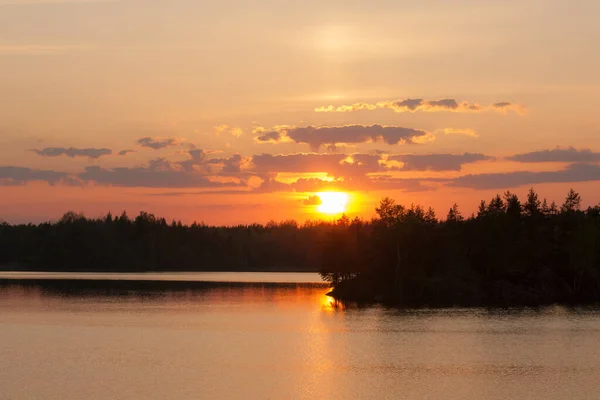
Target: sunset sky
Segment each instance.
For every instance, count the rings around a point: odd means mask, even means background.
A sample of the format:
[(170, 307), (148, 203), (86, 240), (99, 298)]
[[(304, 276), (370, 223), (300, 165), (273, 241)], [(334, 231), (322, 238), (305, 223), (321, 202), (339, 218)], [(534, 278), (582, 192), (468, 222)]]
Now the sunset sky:
[(348, 193), (347, 214), (370, 218), (379, 199), (388, 195), (403, 204), (417, 203), (434, 207), (442, 219), (455, 201), (466, 215), (476, 210), (478, 202), (509, 189), (522, 197), (533, 186), (542, 196), (560, 203), (571, 186), (580, 192), (586, 206), (600, 202), (600, 8), (597, 0), (441, 1), (345, 1), (51, 0), (0, 0), (0, 218), (11, 223), (57, 219), (67, 210), (82, 211), (88, 216), (145, 210), (164, 217), (218, 224), (265, 222), (269, 220), (331, 218), (319, 212), (315, 194), (326, 191)]

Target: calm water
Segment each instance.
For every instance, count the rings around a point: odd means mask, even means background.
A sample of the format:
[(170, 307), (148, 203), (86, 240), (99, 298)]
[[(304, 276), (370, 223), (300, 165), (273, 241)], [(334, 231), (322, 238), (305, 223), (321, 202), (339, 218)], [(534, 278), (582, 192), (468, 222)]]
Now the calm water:
[(201, 281), (204, 282), (241, 282), (260, 283), (264, 282), (279, 283), (321, 283), (322, 281), (318, 273), (264, 272), (181, 272), (159, 273), (87, 273), (55, 272), (24, 272), (0, 271), (0, 279), (56, 279), (91, 280), (164, 281), (187, 282)]
[[(0, 399), (412, 399), (594, 399), (600, 392), (600, 313), (592, 310), (545, 309), (540, 311), (435, 310), (406, 312), (379, 307), (343, 309), (326, 297), (327, 287), (317, 284), (213, 284), (182, 290), (102, 290), (79, 281), (57, 284), (45, 280), (27, 285), (11, 284), (0, 285)], [(252, 280), (266, 282), (268, 275)]]

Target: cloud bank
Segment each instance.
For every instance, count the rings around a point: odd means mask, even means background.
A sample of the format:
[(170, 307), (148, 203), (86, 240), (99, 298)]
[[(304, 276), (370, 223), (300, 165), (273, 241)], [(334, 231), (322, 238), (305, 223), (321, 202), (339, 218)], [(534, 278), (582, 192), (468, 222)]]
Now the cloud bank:
[(465, 153), (461, 155), (449, 154), (406, 155), (393, 155), (388, 157), (388, 160), (395, 161), (403, 162), (403, 166), (396, 169), (406, 171), (461, 171), (463, 164), (492, 160), (495, 158), (479, 153)]
[(572, 147), (567, 148), (558, 148), (550, 150), (544, 150), (525, 153), (515, 155), (507, 158), (510, 160), (525, 163), (535, 163), (558, 162), (572, 162), (576, 163), (581, 162), (596, 162), (600, 161), (600, 153), (591, 151), (592, 150), (586, 149), (578, 150)]
[(276, 143), (290, 141), (301, 144), (308, 144), (313, 151), (318, 151), (321, 146), (334, 146), (346, 144), (352, 144), (372, 142), (382, 142), (391, 145), (414, 143), (422, 142), (430, 139), (432, 135), (423, 130), (394, 126), (370, 125), (345, 125), (343, 126), (325, 126), (319, 127), (315, 126), (299, 127), (279, 127), (269, 130), (262, 128), (255, 129), (255, 133), (259, 136), (254, 137), (257, 143)]
[(100, 157), (112, 154), (112, 150), (104, 148), (87, 148), (81, 149), (70, 147), (71, 148), (57, 147), (50, 147), (39, 150), (37, 149), (31, 150), (40, 156), (49, 157), (53, 157), (66, 156), (71, 158), (80, 157), (87, 157), (92, 159), (96, 159)]
[(40, 181), (45, 182), (51, 185), (54, 185), (59, 182), (67, 180), (69, 175), (66, 173), (54, 171), (32, 169), (23, 167), (5, 166), (0, 166), (0, 183), (4, 186), (12, 186), (23, 185), (32, 181)]
[(379, 109), (389, 109), (397, 113), (434, 112), (445, 112), (476, 113), (490, 111), (506, 114), (512, 112), (523, 116), (527, 111), (525, 106), (509, 102), (497, 102), (487, 106), (483, 106), (476, 103), (470, 103), (466, 101), (459, 101), (449, 98), (438, 100), (427, 100), (420, 98), (409, 98), (404, 100), (381, 101), (374, 103), (370, 103), (360, 102), (352, 104), (335, 106), (331, 105), (318, 107), (313, 110), (317, 112), (343, 112), (366, 111), (371, 111)]
[(596, 181), (600, 181), (600, 166), (592, 164), (585, 164), (577, 163), (567, 166), (564, 170), (538, 172), (520, 171), (501, 173), (491, 173), (472, 175), (467, 175), (457, 178), (448, 184), (449, 186), (476, 189), (506, 189), (520, 186), (550, 183), (570, 183)]
[(182, 142), (179, 138), (172, 137), (168, 138), (146, 137), (138, 139), (137, 143), (142, 147), (149, 148), (156, 150), (158, 150), (178, 145)]

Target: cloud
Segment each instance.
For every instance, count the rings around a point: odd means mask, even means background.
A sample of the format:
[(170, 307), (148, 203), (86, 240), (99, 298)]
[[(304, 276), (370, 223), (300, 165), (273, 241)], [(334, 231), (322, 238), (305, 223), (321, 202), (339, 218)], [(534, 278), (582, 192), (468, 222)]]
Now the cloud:
[(437, 154), (415, 155), (408, 154), (406, 155), (389, 155), (387, 161), (398, 161), (404, 164), (400, 167), (396, 168), (397, 170), (406, 171), (461, 171), (463, 164), (472, 163), (481, 161), (491, 160), (495, 158), (478, 153), (465, 153), (460, 155), (450, 154)]
[(158, 158), (149, 161), (147, 166), (131, 168), (118, 168), (106, 169), (98, 167), (87, 167), (84, 173), (78, 175), (79, 179), (87, 182), (92, 181), (100, 184), (127, 187), (174, 188), (208, 188), (247, 187), (247, 174), (241, 172), (241, 168), (244, 158), (237, 154), (227, 158), (209, 158), (210, 151), (202, 149), (192, 149), (187, 152), (189, 159), (182, 161), (172, 161), (165, 158)]
[(41, 156), (50, 157), (66, 156), (71, 158), (78, 157), (87, 157), (92, 159), (96, 159), (102, 156), (110, 155), (112, 154), (112, 150), (104, 148), (86, 148), (82, 149), (74, 148), (53, 147), (49, 147), (41, 150), (33, 149), (32, 151)]
[(182, 161), (178, 163), (184, 171), (193, 172), (197, 169), (195, 168), (200, 166), (203, 171), (207, 171), (206, 165), (207, 163), (207, 153), (202, 149), (189, 150), (188, 154), (191, 158), (188, 160)]
[(266, 177), (260, 185), (252, 190), (251, 192), (258, 193), (266, 193), (287, 192), (291, 191), (290, 185), (282, 182), (280, 182), (275, 179), (270, 177)]
[(448, 181), (448, 179), (440, 178), (399, 178), (388, 176), (375, 176), (377, 177), (372, 177), (368, 183), (368, 188), (372, 190), (400, 190), (406, 192), (417, 192), (434, 191), (438, 189), (438, 183), (444, 183)]
[(508, 102), (499, 102), (492, 104), (489, 108), (495, 111), (500, 112), (504, 114), (508, 114), (511, 111), (519, 115), (524, 115), (528, 112), (525, 106)]
[(250, 162), (248, 158), (245, 158), (238, 154), (236, 154), (228, 158), (216, 158), (208, 160), (207, 163), (221, 166), (221, 172), (229, 174), (232, 173), (238, 173), (242, 172), (242, 168), (248, 166), (246, 165)]
[(7, 166), (0, 166), (0, 185), (5, 186), (12, 186), (23, 185), (31, 181), (44, 181), (51, 185), (53, 185), (61, 181), (64, 181), (68, 183), (72, 183), (69, 179), (68, 174), (62, 172), (43, 170), (39, 170), (21, 167)]
[(255, 143), (274, 143), (287, 142), (291, 141), (286, 135), (287, 131), (294, 128), (286, 125), (282, 125), (280, 126), (276, 126), (271, 129), (269, 129), (262, 127), (255, 127), (252, 132), (255, 136)]
[(259, 135), (254, 140), (259, 143), (275, 143), (287, 141), (293, 141), (300, 144), (308, 144), (313, 151), (317, 151), (321, 146), (325, 145), (329, 146), (343, 144), (374, 142), (383, 142), (390, 145), (408, 143), (416, 143), (425, 139), (430, 140), (432, 135), (422, 130), (393, 126), (371, 125), (372, 126), (358, 125), (346, 125), (344, 126), (334, 126), (330, 127), (326, 126), (318, 127), (313, 126), (303, 127), (281, 127), (270, 130), (257, 130)]
[(310, 173), (325, 172), (333, 176), (353, 176), (380, 171), (382, 168), (379, 163), (382, 159), (381, 155), (359, 154), (350, 155), (340, 154), (326, 154), (304, 153), (296, 153), (298, 154), (279, 155), (263, 154), (253, 156), (250, 165), (250, 170), (257, 173)]
[(136, 151), (137, 150), (128, 149), (127, 150), (123, 150), (118, 153), (119, 156), (124, 156), (130, 153), (135, 153)]
[(173, 163), (173, 165), (181, 167), (184, 170), (190, 172), (200, 172), (212, 174), (233, 175), (242, 173), (242, 170), (250, 161), (238, 154), (235, 154), (227, 158), (209, 158), (208, 155), (210, 152), (203, 149), (194, 149), (187, 152), (189, 153), (190, 159)]
[(443, 111), (464, 112), (478, 112), (482, 110), (482, 107), (476, 104), (472, 104), (465, 101), (460, 103), (453, 99), (431, 100), (431, 101), (420, 99), (404, 99), (406, 100), (386, 101), (376, 103), (377, 108), (386, 109), (390, 109), (397, 113), (410, 112), (416, 112), (420, 111), (427, 112), (439, 112)]
[(526, 114), (526, 109), (524, 106), (508, 102), (500, 102), (494, 103), (488, 106), (482, 106), (476, 103), (470, 103), (466, 101), (459, 101), (449, 98), (438, 100), (426, 100), (419, 98), (408, 98), (408, 99), (388, 101), (381, 101), (374, 103), (368, 103), (360, 102), (352, 104), (336, 106), (331, 105), (314, 108), (316, 112), (339, 112), (370, 111), (378, 109), (390, 109), (398, 113), (413, 112), (447, 112), (476, 113), (486, 111), (493, 111), (505, 114), (511, 111), (521, 115)]
[(480, 136), (474, 131), (476, 130), (465, 128), (444, 128), (437, 131), (445, 135), (462, 135), (477, 138)]
[(301, 178), (296, 181), (290, 184), (289, 187), (296, 192), (315, 192), (333, 190), (346, 190), (350, 188), (346, 185), (353, 179), (339, 180), (330, 181), (317, 178)]
[(307, 199), (303, 200), (303, 204), (306, 205), (317, 205), (317, 206), (322, 204), (322, 202), (321, 198), (317, 195), (312, 195), (314, 196), (309, 196)]
[(97, 166), (87, 167), (84, 172), (78, 175), (78, 178), (86, 182), (92, 181), (102, 185), (126, 187), (167, 188), (207, 188), (232, 187), (245, 186), (246, 182), (238, 181), (225, 182), (212, 180), (208, 177), (197, 173), (173, 169), (171, 164), (167, 161), (160, 159), (154, 161), (147, 167), (105, 169)]
[[(380, 154), (330, 154), (308, 153), (297, 153), (282, 155), (261, 154), (253, 156), (248, 166), (248, 171), (260, 174), (287, 173), (325, 173), (334, 177), (359, 177), (367, 174), (390, 171), (460, 171), (464, 164), (495, 159), (480, 153), (448, 154), (436, 154), (416, 155), (410, 154), (385, 156)], [(398, 162), (403, 164), (398, 166)]]
[(525, 153), (515, 155), (507, 158), (510, 160), (525, 163), (534, 163), (557, 162), (571, 162), (575, 163), (596, 162), (600, 161), (600, 153), (585, 149), (578, 150), (572, 147), (567, 148), (558, 148), (550, 150), (544, 150)]
[(336, 107), (332, 105), (326, 106), (322, 106), (315, 109), (316, 112), (348, 112), (366, 110), (371, 111), (377, 109), (377, 105), (373, 104), (370, 104), (362, 102), (358, 102), (350, 105), (344, 105)]
[(179, 145), (182, 142), (181, 139), (173, 137), (168, 138), (148, 137), (145, 137), (138, 139), (137, 143), (143, 147), (150, 148), (156, 150), (163, 149), (165, 148)]
[[(431, 177), (417, 178), (402, 178), (389, 175), (367, 175), (341, 178), (331, 181), (314, 178), (300, 178), (296, 182), (288, 183), (281, 182), (272, 177), (265, 177), (260, 185), (253, 189), (224, 189), (207, 192), (196, 192), (195, 194), (211, 193), (216, 194), (241, 194), (287, 192), (306, 193), (314, 193), (331, 190), (351, 191), (356, 190), (419, 192), (434, 191), (444, 186), (450, 187), (467, 188), (478, 190), (488, 190), (492, 189), (503, 190), (523, 186), (530, 186), (540, 184), (587, 182), (594, 181), (600, 181), (600, 165), (579, 163), (570, 165), (563, 170), (538, 172), (526, 171), (518, 171), (502, 173), (471, 174), (453, 178), (435, 178)], [(309, 197), (305, 202), (312, 202), (317, 201)], [(176, 192), (171, 195), (179, 194)]]
[(492, 173), (473, 175), (467, 175), (456, 178), (448, 184), (450, 186), (477, 189), (506, 189), (520, 186), (549, 183), (560, 183), (600, 181), (600, 165), (576, 163), (568, 166), (564, 170), (554, 171), (533, 172), (527, 171), (520, 171), (501, 173)]

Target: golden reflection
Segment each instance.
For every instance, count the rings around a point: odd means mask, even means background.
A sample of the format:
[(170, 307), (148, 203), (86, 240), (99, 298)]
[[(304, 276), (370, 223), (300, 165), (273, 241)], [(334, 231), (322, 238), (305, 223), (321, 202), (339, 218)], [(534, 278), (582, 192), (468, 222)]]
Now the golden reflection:
[(337, 311), (343, 308), (342, 304), (336, 300), (332, 297), (327, 295), (328, 294), (323, 293), (320, 298), (320, 307), (322, 311), (331, 312)]

